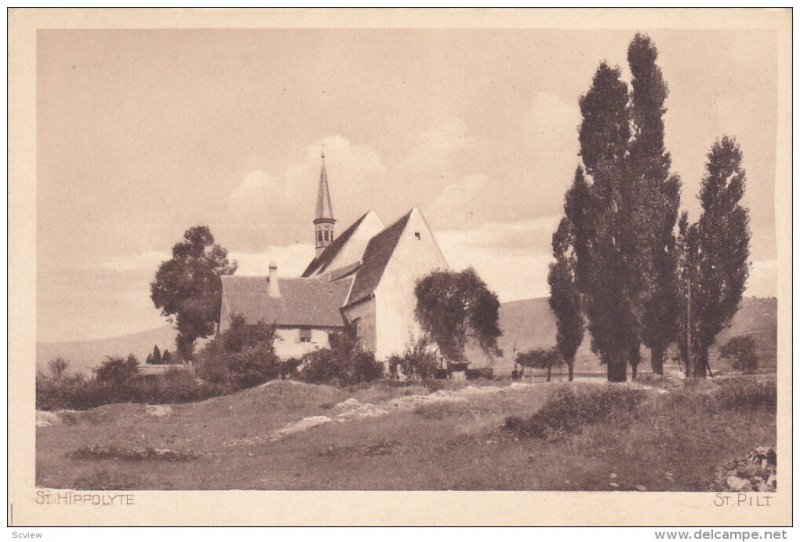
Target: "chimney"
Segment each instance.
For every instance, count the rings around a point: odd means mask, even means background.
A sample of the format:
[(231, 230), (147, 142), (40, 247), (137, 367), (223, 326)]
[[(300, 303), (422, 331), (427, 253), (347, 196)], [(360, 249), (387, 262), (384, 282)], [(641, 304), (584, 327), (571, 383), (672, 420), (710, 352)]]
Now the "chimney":
[(269, 297), (278, 298), (281, 296), (279, 287), (278, 278), (278, 274), (277, 263), (273, 261), (269, 264), (268, 287), (268, 293)]

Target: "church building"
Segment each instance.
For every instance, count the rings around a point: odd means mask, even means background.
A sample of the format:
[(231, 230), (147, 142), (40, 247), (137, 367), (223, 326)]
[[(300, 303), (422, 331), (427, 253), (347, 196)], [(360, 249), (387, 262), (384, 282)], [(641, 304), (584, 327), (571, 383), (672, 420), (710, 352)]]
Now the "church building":
[(298, 357), (315, 349), (327, 347), (329, 334), (353, 325), (364, 349), (374, 353), (377, 360), (383, 360), (394, 354), (402, 354), (410, 343), (420, 337), (421, 331), (414, 314), (416, 302), (414, 287), (418, 279), (436, 269), (447, 269), (448, 265), (426, 221), (418, 208), (414, 207), (387, 227), (373, 210), (368, 211), (337, 236), (323, 152), (314, 221), (315, 255), (300, 277), (280, 277), (276, 263), (270, 263), (268, 276), (223, 276), (221, 310), (218, 330), (222, 332), (229, 328), (234, 315), (242, 315), (248, 323), (264, 322), (276, 326), (276, 352), (281, 358)]

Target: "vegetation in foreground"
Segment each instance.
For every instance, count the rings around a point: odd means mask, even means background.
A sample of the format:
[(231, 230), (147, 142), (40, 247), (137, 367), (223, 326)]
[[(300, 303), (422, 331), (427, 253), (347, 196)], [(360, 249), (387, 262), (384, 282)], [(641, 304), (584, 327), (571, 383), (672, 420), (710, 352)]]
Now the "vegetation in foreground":
[[(347, 388), (282, 381), (193, 404), (156, 407), (129, 404), (109, 405), (83, 412), (37, 431), (37, 482), (40, 486), (103, 489), (211, 489), (556, 490), (707, 491), (717, 486), (720, 469), (758, 448), (775, 444), (775, 379), (760, 377), (722, 378), (697, 383), (650, 377), (648, 386), (573, 382), (568, 384), (497, 386), (491, 382), (467, 383), (443, 382), (445, 388), (436, 393), (419, 385), (363, 384)], [(300, 421), (326, 420), (330, 422), (302, 428)], [(402, 410), (393, 405), (406, 401), (414, 407)], [(532, 418), (541, 430), (529, 431)], [(514, 415), (519, 426), (505, 421)], [(338, 418), (348, 412), (362, 415)]]

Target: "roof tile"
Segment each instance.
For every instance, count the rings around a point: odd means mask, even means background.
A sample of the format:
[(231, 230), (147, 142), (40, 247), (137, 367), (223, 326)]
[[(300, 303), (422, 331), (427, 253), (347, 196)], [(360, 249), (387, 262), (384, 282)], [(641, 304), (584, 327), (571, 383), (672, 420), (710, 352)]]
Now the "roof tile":
[(344, 303), (352, 281), (349, 277), (341, 280), (331, 281), (321, 278), (278, 278), (281, 297), (277, 298), (268, 296), (267, 281), (266, 276), (222, 276), (223, 291), (229, 314), (241, 314), (250, 323), (263, 321), (269, 324), (277, 324), (286, 326), (331, 327), (342, 327), (343, 321), (339, 309)]

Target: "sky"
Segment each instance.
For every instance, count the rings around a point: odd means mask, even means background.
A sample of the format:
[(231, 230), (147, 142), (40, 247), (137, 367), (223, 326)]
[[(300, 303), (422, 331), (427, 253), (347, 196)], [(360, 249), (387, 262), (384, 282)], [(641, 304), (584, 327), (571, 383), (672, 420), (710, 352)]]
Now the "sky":
[[(579, 97), (586, 92), (600, 61), (620, 66), (627, 82), (626, 49), (636, 30), (257, 30), (203, 29), (195, 30), (39, 30), (37, 48), (37, 337), (42, 342), (93, 339), (148, 330), (166, 323), (149, 299), (149, 281), (188, 227), (205, 223), (240, 266), (238, 275), (266, 274), (268, 262), (276, 259), (281, 276), (298, 275), (313, 256), (313, 220), (322, 149), (326, 154), (329, 183), (339, 233), (370, 208), (388, 225), (416, 205), (429, 222), (450, 266), (457, 269), (472, 265), (503, 301), (546, 296), (551, 235), (563, 212), (563, 197), (578, 163)], [(710, 144), (723, 134), (735, 136), (742, 147), (748, 183), (743, 203), (751, 210), (752, 270), (746, 295), (775, 296), (777, 271), (774, 216), (777, 113), (777, 61), (775, 35), (769, 31), (670, 31), (642, 29), (655, 41), (669, 92), (665, 142), (675, 171), (683, 180), (682, 205), (694, 220), (699, 216), (698, 190)]]

